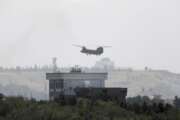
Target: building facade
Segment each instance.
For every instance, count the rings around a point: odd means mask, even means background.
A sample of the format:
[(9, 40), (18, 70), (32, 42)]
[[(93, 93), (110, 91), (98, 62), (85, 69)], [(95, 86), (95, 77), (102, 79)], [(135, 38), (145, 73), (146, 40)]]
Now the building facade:
[(104, 88), (105, 86), (105, 80), (107, 80), (107, 73), (91, 73), (75, 72), (72, 72), (68, 73), (47, 73), (46, 75), (46, 79), (49, 80), (49, 98), (50, 100), (54, 100), (54, 99), (59, 97), (61, 95), (76, 95), (75, 90), (75, 88), (94, 88)]

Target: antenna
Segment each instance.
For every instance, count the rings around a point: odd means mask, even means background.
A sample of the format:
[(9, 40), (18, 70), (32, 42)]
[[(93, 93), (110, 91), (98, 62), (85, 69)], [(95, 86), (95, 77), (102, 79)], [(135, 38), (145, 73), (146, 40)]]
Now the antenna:
[(54, 57), (52, 59), (53, 68), (53, 72), (57, 72), (57, 59), (58, 58)]

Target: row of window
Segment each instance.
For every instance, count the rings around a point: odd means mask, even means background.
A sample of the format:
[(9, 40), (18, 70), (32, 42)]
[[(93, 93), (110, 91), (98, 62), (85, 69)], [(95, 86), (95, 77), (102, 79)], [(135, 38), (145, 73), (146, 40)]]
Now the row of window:
[[(64, 84), (65, 84), (63, 79), (59, 79), (61, 80), (50, 80), (49, 87), (51, 89), (61, 89), (65, 87)], [(97, 83), (97, 81), (93, 83), (89, 81), (84, 81), (84, 84), (81, 83), (80, 85), (80, 83), (77, 85), (77, 83), (76, 83), (75, 87), (76, 85), (78, 86), (81, 87), (80, 86), (86, 87), (97, 86), (104, 86), (102, 81), (98, 81)], [(73, 85), (73, 83), (68, 83), (71, 84)]]
[(60, 89), (64, 87), (64, 80), (51, 80), (49, 84), (49, 88), (52, 89)]

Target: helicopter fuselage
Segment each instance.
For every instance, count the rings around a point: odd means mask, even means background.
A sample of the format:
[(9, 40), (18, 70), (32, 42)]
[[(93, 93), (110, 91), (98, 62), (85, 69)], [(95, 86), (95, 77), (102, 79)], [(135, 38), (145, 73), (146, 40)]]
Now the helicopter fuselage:
[(88, 55), (99, 55), (103, 54), (103, 47), (99, 47), (95, 50), (91, 49), (87, 49), (86, 47), (83, 47), (81, 51), (81, 53), (84, 53)]

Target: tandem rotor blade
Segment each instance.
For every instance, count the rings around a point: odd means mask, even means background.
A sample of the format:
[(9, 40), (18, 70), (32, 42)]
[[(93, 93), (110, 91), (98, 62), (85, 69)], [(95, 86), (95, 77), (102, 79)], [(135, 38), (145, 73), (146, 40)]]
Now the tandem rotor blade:
[(109, 48), (113, 46), (99, 46), (105, 48)]
[(73, 46), (78, 47), (79, 47), (83, 48), (84, 46), (73, 44)]

